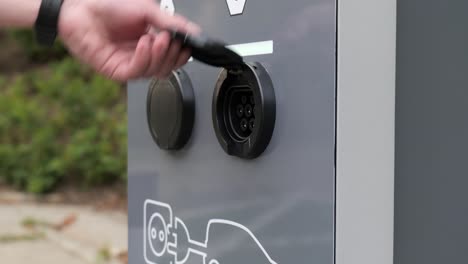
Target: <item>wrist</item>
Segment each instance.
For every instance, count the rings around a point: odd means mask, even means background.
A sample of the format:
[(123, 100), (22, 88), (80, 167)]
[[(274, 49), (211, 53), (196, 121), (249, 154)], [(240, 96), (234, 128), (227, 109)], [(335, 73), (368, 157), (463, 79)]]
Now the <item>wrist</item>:
[(0, 0), (0, 28), (29, 28), (33, 27), (41, 4), (41, 0)]
[(25, 13), (24, 24), (18, 25), (21, 27), (26, 27), (30, 28), (34, 26), (36, 20), (38, 15), (42, 0), (32, 0), (29, 2), (27, 7), (25, 7), (26, 12)]

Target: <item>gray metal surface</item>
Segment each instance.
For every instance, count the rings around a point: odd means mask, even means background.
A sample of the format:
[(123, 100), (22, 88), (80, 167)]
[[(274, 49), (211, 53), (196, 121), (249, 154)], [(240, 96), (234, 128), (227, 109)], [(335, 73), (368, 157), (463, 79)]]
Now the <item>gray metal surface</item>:
[(430, 0), (400, 0), (398, 4), (398, 45), (397, 78), (396, 148), (395, 239), (395, 264), (419, 264), (468, 263), (468, 172), (467, 168), (468, 132), (467, 114), (468, 110), (468, 36), (467, 31), (468, 17), (466, 13), (468, 6), (468, 1), (448, 0), (444, 1)]
[[(274, 54), (248, 57), (246, 61), (258, 61), (264, 64), (271, 75), (277, 99), (277, 121), (272, 141), (264, 154), (256, 160), (246, 161), (226, 155), (218, 144), (212, 125), (211, 114), (211, 99), (219, 70), (192, 61), (184, 68), (188, 73), (195, 89), (196, 105), (196, 115), (193, 135), (188, 145), (182, 152), (170, 153), (159, 150), (152, 140), (146, 121), (146, 99), (148, 79), (130, 83), (128, 88), (129, 136), (129, 263), (134, 264), (145, 263), (144, 252), (144, 235), (148, 234), (144, 229), (144, 219), (151, 221), (144, 213), (145, 200), (149, 199), (170, 205), (173, 215), (184, 222), (193, 240), (202, 241), (209, 238), (207, 251), (210, 256), (216, 256), (220, 264), (241, 263), (273, 263), (263, 254), (258, 254), (259, 246), (251, 246), (252, 234), (275, 263), (301, 262), (330, 264), (334, 262), (334, 162), (335, 120), (335, 55), (336, 9), (334, 0), (309, 0), (287, 1), (247, 0), (243, 14), (231, 17), (225, 0), (203, 0), (199, 1), (175, 1), (176, 12), (187, 16), (201, 26), (207, 34), (220, 38), (231, 44), (274, 40)], [(222, 219), (232, 221), (231, 225), (214, 225), (207, 234), (208, 223), (214, 219)], [(190, 258), (180, 263), (204, 263), (193, 253)], [(160, 258), (160, 264), (176, 264), (168, 260)], [(250, 238), (245, 237), (246, 231), (239, 224), (251, 232)]]

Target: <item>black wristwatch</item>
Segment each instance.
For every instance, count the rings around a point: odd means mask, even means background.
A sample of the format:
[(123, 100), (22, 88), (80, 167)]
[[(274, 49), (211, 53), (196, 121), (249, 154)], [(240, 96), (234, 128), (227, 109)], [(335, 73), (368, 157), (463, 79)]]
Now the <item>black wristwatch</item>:
[(42, 0), (39, 12), (35, 24), (36, 39), (39, 44), (49, 47), (53, 45), (57, 35), (58, 31), (58, 21), (61, 8), (63, 0)]

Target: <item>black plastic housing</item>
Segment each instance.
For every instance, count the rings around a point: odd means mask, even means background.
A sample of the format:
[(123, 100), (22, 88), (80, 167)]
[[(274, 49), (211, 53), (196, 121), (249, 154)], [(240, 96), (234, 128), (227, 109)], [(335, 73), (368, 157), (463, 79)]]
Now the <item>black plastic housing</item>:
[(195, 97), (191, 81), (185, 71), (180, 69), (172, 72), (169, 78), (164, 80), (160, 79), (153, 79), (149, 87), (147, 98), (147, 118), (150, 131), (153, 138), (156, 143), (161, 149), (168, 150), (178, 150), (183, 148), (190, 138), (193, 127), (195, 115)]
[[(218, 140), (225, 152), (230, 155), (245, 159), (254, 159), (261, 155), (267, 147), (271, 139), (274, 130), (276, 115), (276, 104), (275, 95), (272, 82), (265, 68), (259, 63), (246, 63), (234, 69), (223, 69), (220, 74), (217, 81), (213, 97), (212, 106), (212, 116), (214, 129)], [(241, 114), (240, 108), (244, 109)], [(250, 108), (252, 112), (248, 113)]]

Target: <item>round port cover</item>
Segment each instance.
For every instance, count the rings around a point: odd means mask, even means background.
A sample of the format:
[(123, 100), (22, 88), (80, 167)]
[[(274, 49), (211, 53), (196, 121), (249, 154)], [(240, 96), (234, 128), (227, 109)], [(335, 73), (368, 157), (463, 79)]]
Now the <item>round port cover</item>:
[(190, 80), (186, 72), (181, 69), (173, 72), (169, 78), (165, 79), (153, 79), (150, 84), (147, 99), (147, 117), (150, 130), (152, 136), (157, 145), (162, 149), (167, 150), (178, 150), (184, 147), (188, 141), (191, 135), (194, 121), (195, 109), (194, 91)]

